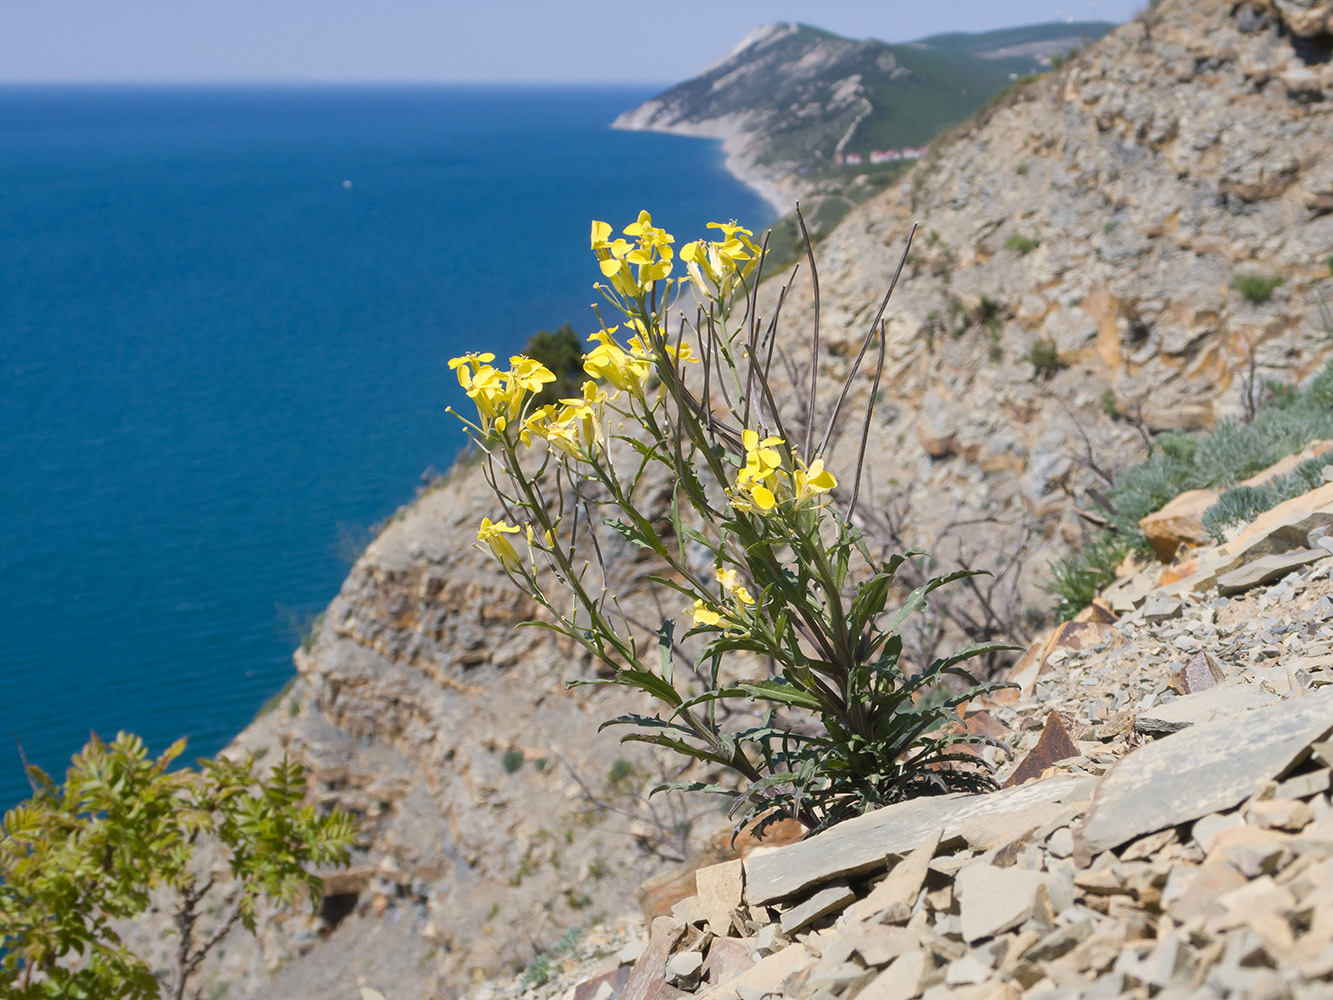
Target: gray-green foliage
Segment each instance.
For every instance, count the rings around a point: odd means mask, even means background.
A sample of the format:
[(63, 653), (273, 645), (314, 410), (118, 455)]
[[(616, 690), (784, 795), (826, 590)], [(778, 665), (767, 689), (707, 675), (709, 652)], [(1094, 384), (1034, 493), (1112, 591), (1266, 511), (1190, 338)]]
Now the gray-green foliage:
[(545, 985), (553, 976), (557, 970), (559, 960), (573, 951), (584, 932), (583, 927), (576, 926), (568, 929), (557, 943), (549, 951), (537, 954), (525, 968), (521, 981), (525, 988), (539, 987)]
[(1333, 437), (1333, 363), (1329, 364), (1302, 392), (1279, 394), (1259, 409), (1251, 425), (1226, 420), (1202, 436), (1167, 431), (1156, 438), (1157, 449), (1149, 459), (1122, 472), (1108, 495), (1114, 513), (1112, 520), (1117, 531), (1144, 552), (1149, 548), (1137, 522), (1188, 489), (1228, 487), (1295, 453), (1312, 440)]
[(1333, 449), (1322, 453), (1300, 464), (1288, 474), (1279, 476), (1257, 487), (1238, 486), (1224, 492), (1216, 503), (1205, 512), (1202, 521), (1204, 529), (1220, 541), (1226, 527), (1246, 522), (1285, 501), (1313, 490), (1324, 482), (1323, 469), (1333, 462)]
[[(182, 739), (154, 760), (137, 737), (122, 733), (109, 745), (94, 737), (74, 759), (61, 786), (36, 767), (28, 768), (35, 796), (5, 813), (0, 835), (0, 999), (17, 1000), (44, 998), (117, 998), (127, 1000), (182, 999), (190, 975), (237, 922), (253, 933), (257, 903), (263, 898), (290, 905), (304, 895), (316, 902), (323, 882), (311, 871), (314, 865), (346, 864), (354, 829), (346, 814), (319, 815), (305, 800), (304, 771), (285, 759), (264, 776), (254, 774), (255, 759), (202, 761), (197, 769), (168, 769), (185, 747)], [(149, 909), (152, 889), (171, 890), (173, 967), (161, 983), (147, 962), (124, 945), (114, 925), (139, 918)], [(222, 846), (226, 874), (193, 864), (196, 849), (206, 839)]]
[(1270, 300), (1275, 290), (1285, 282), (1281, 276), (1260, 274), (1256, 272), (1249, 272), (1235, 275), (1231, 283), (1233, 288), (1251, 304), (1260, 305)]
[[(1156, 436), (1154, 452), (1148, 459), (1121, 472), (1109, 494), (1111, 529), (1089, 546), (1049, 566), (1052, 577), (1046, 589), (1057, 598), (1057, 614), (1069, 618), (1115, 577), (1107, 572), (1120, 560), (1112, 556), (1133, 548), (1145, 553), (1151, 550), (1138, 522), (1187, 490), (1228, 488), (1307, 446), (1313, 440), (1333, 438), (1333, 365), (1331, 361), (1303, 391), (1274, 390), (1249, 425), (1226, 420), (1202, 436), (1170, 431)], [(1322, 469), (1333, 457), (1319, 456), (1262, 488), (1240, 487), (1228, 490), (1205, 515), (1204, 526), (1217, 537), (1227, 525), (1247, 520), (1290, 497), (1306, 492), (1322, 481)]]
[(1029, 236), (1018, 233), (1013, 233), (1005, 240), (1004, 249), (1016, 251), (1020, 256), (1024, 256), (1041, 246), (1039, 236)]

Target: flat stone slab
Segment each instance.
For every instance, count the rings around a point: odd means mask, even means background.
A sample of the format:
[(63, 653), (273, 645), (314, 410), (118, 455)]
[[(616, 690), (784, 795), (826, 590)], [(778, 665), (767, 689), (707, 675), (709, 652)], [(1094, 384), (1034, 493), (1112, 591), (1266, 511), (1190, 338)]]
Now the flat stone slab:
[(1217, 578), (1218, 592), (1224, 596), (1242, 592), (1256, 586), (1270, 582), (1298, 568), (1328, 557), (1330, 552), (1322, 548), (1304, 548), (1277, 554), (1264, 556)]
[(941, 830), (945, 841), (958, 836), (970, 821), (988, 815), (1009, 813), (1054, 802), (1069, 803), (1088, 800), (1098, 779), (1055, 777), (987, 794), (955, 794), (919, 798), (893, 805), (844, 822), (816, 836), (769, 853), (751, 856), (745, 860), (745, 892), (748, 905), (761, 905), (787, 898), (831, 880), (886, 868), (888, 854), (904, 854)]
[(1192, 727), (1165, 737), (1124, 757), (1101, 780), (1079, 833), (1084, 849), (1095, 854), (1141, 836), (1234, 807), (1269, 781), (1281, 777), (1308, 748), (1333, 730), (1333, 685), (1308, 695), (1247, 712), (1242, 721), (1224, 720)]
[(1196, 693), (1183, 696), (1156, 708), (1141, 713), (1135, 720), (1135, 729), (1142, 733), (1156, 735), (1170, 734), (1189, 727), (1227, 719), (1233, 719), (1277, 701), (1278, 697), (1255, 685), (1231, 684), (1209, 688)]

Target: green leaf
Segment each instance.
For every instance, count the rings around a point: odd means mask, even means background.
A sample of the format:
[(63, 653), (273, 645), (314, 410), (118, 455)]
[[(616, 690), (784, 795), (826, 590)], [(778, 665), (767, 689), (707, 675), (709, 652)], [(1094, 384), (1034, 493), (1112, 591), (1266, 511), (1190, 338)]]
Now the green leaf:
[(671, 619), (664, 619), (657, 633), (660, 660), (662, 675), (668, 685), (673, 683), (673, 641), (675, 622)]
[(784, 680), (771, 680), (767, 681), (743, 681), (736, 684), (737, 689), (746, 693), (749, 697), (815, 710), (821, 707), (819, 699)]

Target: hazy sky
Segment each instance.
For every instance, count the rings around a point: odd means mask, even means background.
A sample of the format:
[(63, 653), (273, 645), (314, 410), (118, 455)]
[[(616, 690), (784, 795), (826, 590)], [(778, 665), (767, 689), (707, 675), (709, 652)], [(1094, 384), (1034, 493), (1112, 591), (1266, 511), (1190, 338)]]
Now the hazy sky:
[(770, 21), (800, 20), (849, 36), (903, 41), (942, 31), (979, 30), (1065, 18), (1125, 21), (1144, 6), (1143, 0), (826, 0), (817, 4), (777, 0), (678, 0), (670, 5), (624, 0), (197, 0), (3, 0), (0, 36), (0, 81), (563, 81), (671, 83), (692, 76), (728, 50), (751, 28)]

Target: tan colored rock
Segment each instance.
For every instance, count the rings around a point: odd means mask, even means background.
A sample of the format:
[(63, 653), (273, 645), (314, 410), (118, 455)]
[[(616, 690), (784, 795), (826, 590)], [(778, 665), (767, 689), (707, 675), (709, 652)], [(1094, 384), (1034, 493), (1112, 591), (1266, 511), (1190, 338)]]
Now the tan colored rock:
[(899, 957), (864, 988), (857, 996), (863, 1000), (910, 1000), (921, 995), (922, 982), (931, 963), (925, 951), (915, 950)]
[(1302, 801), (1290, 799), (1276, 799), (1253, 803), (1249, 809), (1250, 820), (1265, 829), (1298, 832), (1302, 830), (1314, 820), (1313, 813), (1308, 805)]
[[(756, 994), (771, 993), (780, 993), (784, 980), (814, 964), (815, 958), (802, 944), (791, 944), (761, 959), (752, 967), (724, 983), (709, 986), (695, 995), (696, 1000), (721, 1000), (739, 995), (743, 996), (752, 991)], [(623, 996), (620, 1000), (633, 1000)]]
[(1295, 35), (1310, 36), (1333, 33), (1333, 3), (1328, 0), (1255, 0), (1255, 6), (1272, 10)]
[(955, 883), (960, 900), (961, 930), (964, 940), (970, 944), (996, 935), (1017, 926), (1032, 916), (1039, 892), (1044, 892), (1045, 878), (1043, 874), (1014, 868), (998, 868), (978, 861), (960, 870)]
[[(1241, 534), (1224, 546), (1224, 553), (1233, 556), (1253, 553), (1254, 558), (1306, 546), (1304, 535), (1315, 527), (1333, 524), (1333, 483), (1329, 483), (1307, 493), (1284, 502), (1257, 517)], [(1258, 543), (1271, 538), (1272, 544), (1265, 548)]]
[(870, 919), (896, 905), (910, 908), (915, 902), (942, 835), (942, 831), (938, 831), (928, 837), (915, 849), (892, 866), (887, 876), (864, 898), (852, 904), (847, 910), (847, 919), (857, 921)]
[(726, 937), (731, 931), (733, 911), (743, 903), (744, 868), (742, 859), (735, 860), (699, 869), (695, 874), (699, 898), (711, 931), (720, 937)]
[(1164, 563), (1173, 562), (1181, 546), (1197, 546), (1209, 543), (1210, 537), (1203, 527), (1202, 516), (1216, 502), (1220, 494), (1217, 490), (1197, 489), (1182, 493), (1159, 510), (1140, 519), (1139, 526), (1146, 536), (1159, 560)]

